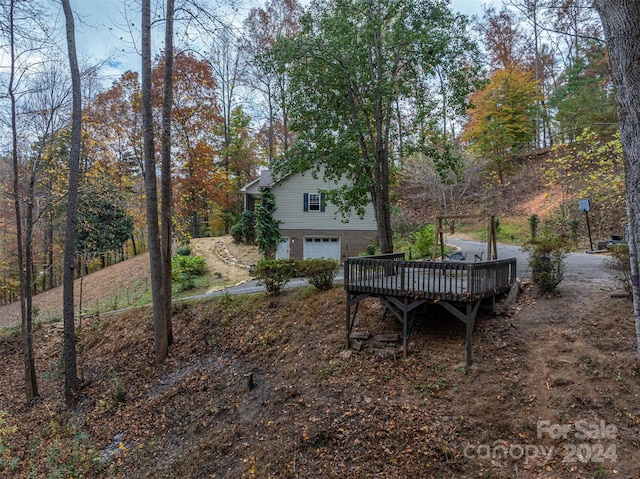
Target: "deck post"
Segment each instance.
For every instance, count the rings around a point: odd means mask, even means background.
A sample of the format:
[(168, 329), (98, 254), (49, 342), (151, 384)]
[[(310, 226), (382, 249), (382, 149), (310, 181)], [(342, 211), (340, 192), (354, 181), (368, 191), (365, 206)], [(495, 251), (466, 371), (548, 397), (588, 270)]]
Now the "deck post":
[(408, 342), (408, 298), (404, 296), (403, 303), (403, 359), (407, 359), (408, 353), (407, 340)]
[(480, 301), (473, 302), (475, 303), (469, 302), (466, 303), (466, 316), (465, 320), (466, 328), (466, 348), (467, 352), (466, 359), (466, 365), (467, 367), (471, 366), (472, 362), (472, 335), (474, 327), (475, 319), (480, 305)]
[(466, 364), (467, 367), (471, 366), (472, 360), (472, 334), (474, 326), (475, 318), (472, 314), (472, 303), (467, 303), (466, 307)]
[(350, 311), (351, 307), (350, 306), (349, 297), (349, 293), (347, 293), (346, 317), (346, 349), (349, 350), (350, 348), (350, 334), (351, 330)]

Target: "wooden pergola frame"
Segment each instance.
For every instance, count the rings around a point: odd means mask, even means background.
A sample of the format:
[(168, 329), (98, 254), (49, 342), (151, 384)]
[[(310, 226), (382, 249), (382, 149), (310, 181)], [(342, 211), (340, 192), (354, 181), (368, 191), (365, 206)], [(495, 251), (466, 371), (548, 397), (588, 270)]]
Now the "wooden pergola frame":
[[(436, 261), (438, 250), (438, 245), (440, 248), (440, 257), (444, 259), (444, 248), (445, 244), (444, 239), (444, 230), (443, 221), (446, 220), (473, 219), (479, 219), (486, 218), (486, 215), (451, 215), (447, 216), (438, 216), (436, 219), (436, 227), (433, 252), (432, 261)], [(495, 215), (489, 215), (487, 229), (488, 233), (487, 242), (487, 260), (498, 260), (495, 224)]]

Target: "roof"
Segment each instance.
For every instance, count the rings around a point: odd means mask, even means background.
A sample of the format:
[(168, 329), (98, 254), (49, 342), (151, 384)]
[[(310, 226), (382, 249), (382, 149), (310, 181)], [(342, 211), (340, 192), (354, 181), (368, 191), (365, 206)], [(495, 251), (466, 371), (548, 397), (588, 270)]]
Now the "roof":
[(260, 176), (243, 186), (239, 191), (245, 192), (249, 189), (253, 187), (258, 187), (271, 188), (276, 183), (273, 178), (271, 170), (267, 169), (260, 171)]

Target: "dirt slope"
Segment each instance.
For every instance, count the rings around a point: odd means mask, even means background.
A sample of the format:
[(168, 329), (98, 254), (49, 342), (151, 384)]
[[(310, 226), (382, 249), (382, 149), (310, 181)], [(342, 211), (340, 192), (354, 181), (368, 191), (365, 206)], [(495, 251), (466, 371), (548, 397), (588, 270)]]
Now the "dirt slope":
[[(228, 297), (183, 306), (175, 311), (174, 326), (176, 341), (165, 364), (154, 366), (150, 314), (142, 308), (87, 323), (80, 344), (80, 372), (85, 382), (80, 406), (70, 414), (61, 409), (60, 333), (46, 326), (36, 330), (37, 357), (43, 400), (30, 409), (22, 404), (19, 337), (0, 338), (0, 359), (6, 370), (0, 377), (0, 410), (7, 411), (5, 427), (0, 423), (0, 442), (0, 475), (9, 477), (266, 478), (636, 478), (640, 463), (640, 383), (630, 302), (609, 297), (614, 285), (577, 279), (561, 283), (558, 295), (546, 299), (527, 286), (517, 305), (501, 316), (480, 315), (473, 336), (474, 366), (464, 367), (464, 329), (461, 323), (432, 308), (415, 320), (408, 360), (394, 359), (369, 346), (360, 351), (344, 351), (344, 291), (339, 288), (323, 293), (308, 289), (292, 291), (275, 300), (259, 295)], [(376, 300), (362, 301), (357, 328), (374, 334), (399, 332), (400, 327)]]
[[(76, 280), (74, 293), (77, 309), (83, 301), (83, 310), (98, 311), (102, 312), (135, 304), (137, 297), (149, 287), (149, 258), (147, 252), (133, 258), (88, 275), (81, 280)], [(260, 260), (261, 256), (256, 247), (235, 244), (230, 235), (221, 237), (192, 239), (193, 253), (205, 257), (209, 271), (221, 273), (225, 285), (232, 285), (249, 279), (248, 266)], [(48, 322), (62, 319), (62, 286), (34, 296), (34, 306), (37, 310), (36, 321)], [(0, 329), (20, 326), (20, 304), (17, 302), (9, 305), (0, 306)], [(121, 301), (129, 295), (128, 301)]]

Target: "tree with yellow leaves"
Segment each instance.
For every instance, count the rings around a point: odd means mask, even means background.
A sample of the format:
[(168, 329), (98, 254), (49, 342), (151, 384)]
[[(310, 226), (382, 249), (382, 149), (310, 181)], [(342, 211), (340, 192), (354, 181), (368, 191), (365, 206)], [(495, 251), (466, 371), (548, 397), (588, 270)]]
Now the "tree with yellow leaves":
[(488, 160), (491, 173), (503, 184), (511, 165), (511, 160), (520, 153), (532, 147), (535, 143), (535, 118), (536, 104), (541, 98), (539, 87), (533, 76), (520, 66), (514, 64), (508, 68), (497, 70), (492, 74), (486, 87), (475, 92), (470, 99), (474, 107), (468, 111), (469, 121), (461, 138), (468, 143), (470, 151), (480, 157)]

